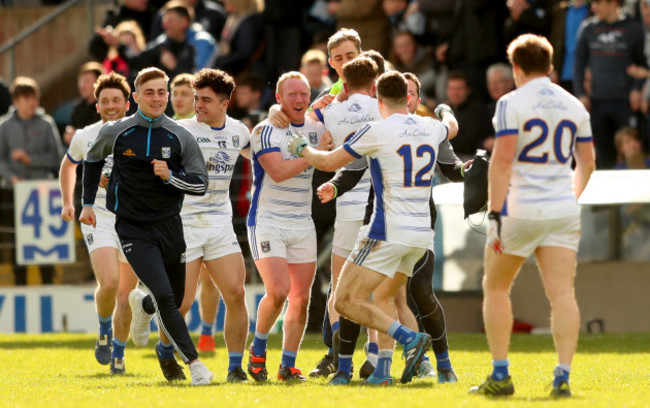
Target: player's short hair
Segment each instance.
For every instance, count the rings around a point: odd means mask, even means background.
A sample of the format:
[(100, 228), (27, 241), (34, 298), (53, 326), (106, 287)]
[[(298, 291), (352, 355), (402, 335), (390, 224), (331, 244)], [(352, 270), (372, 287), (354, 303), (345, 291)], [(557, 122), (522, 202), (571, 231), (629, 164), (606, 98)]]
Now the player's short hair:
[(100, 75), (94, 85), (94, 95), (97, 100), (99, 100), (99, 97), (102, 90), (107, 89), (117, 89), (121, 91), (125, 97), (125, 101), (128, 101), (131, 90), (130, 85), (125, 77), (115, 72), (112, 72), (108, 74), (104, 74)]
[(380, 75), (386, 72), (386, 62), (383, 56), (378, 52), (374, 50), (366, 50), (361, 53), (360, 56), (369, 58), (373, 60), (376, 64), (378, 68), (378, 75)]
[(323, 51), (316, 49), (310, 49), (304, 53), (301, 59), (301, 67), (305, 67), (312, 63), (317, 63), (324, 67), (326, 66), (327, 62), (327, 57)]
[(141, 70), (138, 73), (134, 83), (136, 92), (137, 92), (141, 85), (151, 80), (160, 78), (164, 80), (166, 84), (169, 82), (169, 78), (164, 71), (158, 68), (154, 67), (149, 67)]
[(306, 77), (301, 73), (297, 71), (290, 71), (281, 75), (276, 85), (276, 93), (279, 94), (281, 93), (282, 85), (289, 79), (299, 79), (303, 81), (307, 86), (309, 89), (309, 83)]
[(244, 74), (239, 78), (237, 82), (237, 86), (241, 88), (246, 86), (250, 88), (253, 92), (262, 92), (264, 87), (264, 81), (258, 76), (254, 74)]
[(171, 0), (166, 3), (162, 8), (162, 13), (164, 14), (168, 12), (174, 12), (179, 15), (186, 18), (191, 24), (194, 20), (194, 8), (187, 2), (183, 0)]
[(19, 76), (15, 78), (10, 87), (10, 92), (13, 99), (16, 99), (23, 96), (34, 96), (38, 97), (40, 94), (40, 90), (38, 85), (34, 79), (30, 77), (23, 76)]
[(208, 87), (214, 91), (216, 95), (221, 97), (226, 100), (229, 100), (235, 87), (235, 82), (232, 76), (221, 70), (207, 68), (203, 68), (195, 75), (192, 87), (196, 90)]
[(553, 47), (545, 37), (532, 34), (523, 34), (514, 39), (509, 45), (507, 49), (507, 53), (510, 63), (518, 65), (526, 75), (537, 73), (546, 75), (552, 67)]
[(408, 101), (408, 84), (404, 75), (397, 71), (389, 71), (380, 76), (377, 81), (377, 90), (378, 98), (382, 100), (383, 103), (389, 106), (394, 107), (406, 106)]
[(180, 86), (185, 85), (191, 88), (195, 77), (193, 74), (186, 73), (182, 73), (175, 76), (172, 80), (170, 84), (170, 90), (175, 88), (176, 86)]
[(349, 41), (353, 42), (356, 48), (359, 53), (361, 52), (361, 40), (359, 35), (357, 31), (353, 29), (343, 28), (339, 30), (328, 39), (327, 46), (328, 53), (331, 58), (332, 48), (335, 48), (345, 41)]
[(421, 87), (421, 83), (415, 74), (414, 74), (410, 72), (404, 72), (403, 75), (407, 80), (408, 81), (413, 81), (416, 85), (417, 93), (417, 97), (420, 98)]
[(373, 84), (377, 76), (378, 72), (377, 64), (371, 59), (367, 57), (357, 57), (343, 65), (343, 74), (346, 83), (349, 89), (356, 90), (367, 88)]
[(90, 62), (85, 63), (80, 67), (78, 75), (80, 75), (79, 76), (86, 73), (90, 73), (94, 75), (96, 79), (97, 78), (106, 72), (103, 65), (98, 62), (92, 61)]

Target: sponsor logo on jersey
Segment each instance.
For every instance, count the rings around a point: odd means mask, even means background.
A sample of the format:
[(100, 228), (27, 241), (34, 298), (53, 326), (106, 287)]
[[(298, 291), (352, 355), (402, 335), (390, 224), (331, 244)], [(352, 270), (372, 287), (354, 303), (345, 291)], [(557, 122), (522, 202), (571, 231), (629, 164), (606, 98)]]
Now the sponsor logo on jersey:
[(230, 173), (234, 170), (234, 165), (230, 164), (231, 157), (227, 152), (223, 151), (218, 151), (215, 155), (209, 158), (208, 163), (206, 163), (206, 170), (211, 171), (218, 173)]
[(260, 243), (261, 249), (263, 253), (267, 253), (270, 252), (271, 248), (270, 241), (267, 240)]
[(162, 158), (166, 158), (166, 159), (170, 158), (171, 154), (171, 148), (169, 147), (162, 147), (161, 154), (162, 152)]
[(127, 150), (123, 152), (123, 156), (128, 156), (132, 157), (137, 155), (133, 152), (133, 150), (129, 148), (128, 150), (127, 148)]
[(317, 132), (309, 132), (309, 138), (310, 144), (314, 145), (318, 143), (318, 137)]
[(239, 148), (240, 143), (240, 139), (239, 135), (233, 135), (232, 137), (232, 141), (233, 147), (238, 148)]
[(92, 233), (89, 233), (86, 237), (86, 239), (88, 243), (88, 245), (92, 245), (94, 241), (94, 239)]
[(363, 124), (376, 120), (371, 114), (366, 113), (362, 115), (353, 115), (349, 117), (347, 116), (337, 121), (337, 125), (346, 125)]

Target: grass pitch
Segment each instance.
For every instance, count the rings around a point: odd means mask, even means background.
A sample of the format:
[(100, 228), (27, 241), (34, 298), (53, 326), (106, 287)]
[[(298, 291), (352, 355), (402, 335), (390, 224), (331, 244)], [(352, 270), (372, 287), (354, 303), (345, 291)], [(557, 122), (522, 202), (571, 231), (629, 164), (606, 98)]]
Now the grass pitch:
[[(144, 348), (137, 348), (129, 342), (126, 352), (126, 376), (110, 376), (108, 367), (96, 364), (93, 352), (95, 336), (85, 334), (49, 334), (45, 335), (0, 335), (0, 406), (23, 407), (154, 407), (158, 406), (183, 407), (328, 407), (392, 407), (399, 408), (422, 407), (534, 407), (541, 406), (574, 407), (650, 407), (650, 334), (629, 334), (581, 335), (578, 355), (574, 359), (571, 381), (574, 398), (558, 401), (549, 398), (551, 376), (556, 360), (551, 337), (547, 335), (514, 335), (509, 359), (516, 392), (512, 398), (491, 399), (467, 394), (468, 387), (481, 383), (490, 370), (490, 359), (484, 335), (452, 334), (449, 339), (452, 362), (459, 377), (459, 383), (439, 385), (433, 380), (415, 380), (409, 384), (378, 388), (361, 386), (356, 372), (363, 362), (363, 352), (357, 352), (354, 359), (355, 377), (350, 387), (329, 387), (324, 380), (310, 379), (304, 384), (288, 385), (275, 380), (281, 352), (280, 335), (270, 336), (267, 365), (270, 381), (265, 384), (232, 385), (225, 382), (227, 357), (222, 337), (218, 336), (217, 352), (200, 356), (215, 375), (213, 386), (191, 388), (188, 383), (167, 383), (160, 372), (153, 349), (154, 339)], [(307, 335), (298, 356), (297, 364), (306, 375), (317, 363), (325, 352), (319, 335)], [(397, 346), (392, 369), (393, 376), (399, 378), (403, 365)]]

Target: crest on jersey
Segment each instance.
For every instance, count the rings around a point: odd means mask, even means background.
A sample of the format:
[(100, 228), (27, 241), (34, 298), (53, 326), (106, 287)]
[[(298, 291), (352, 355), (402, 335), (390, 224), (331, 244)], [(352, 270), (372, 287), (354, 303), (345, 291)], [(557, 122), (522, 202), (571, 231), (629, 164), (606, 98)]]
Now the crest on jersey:
[(89, 246), (93, 244), (94, 240), (92, 233), (89, 233), (86, 237), (86, 239), (88, 243)]
[(261, 249), (263, 253), (267, 253), (270, 252), (271, 248), (270, 241), (267, 240), (260, 243)]
[(353, 103), (348, 109), (349, 112), (354, 112), (356, 113), (361, 111), (362, 109), (362, 107), (357, 103)]
[(318, 143), (318, 139), (317, 132), (309, 132), (309, 138), (310, 144), (314, 145)]
[(161, 151), (162, 157), (162, 158), (166, 159), (170, 158), (171, 154), (171, 148), (169, 147), (162, 147)]
[(406, 119), (404, 123), (407, 125), (412, 125), (417, 123), (418, 122), (414, 119), (409, 117), (409, 118)]
[(239, 135), (233, 135), (232, 138), (232, 143), (234, 148), (239, 148), (240, 142), (240, 140)]

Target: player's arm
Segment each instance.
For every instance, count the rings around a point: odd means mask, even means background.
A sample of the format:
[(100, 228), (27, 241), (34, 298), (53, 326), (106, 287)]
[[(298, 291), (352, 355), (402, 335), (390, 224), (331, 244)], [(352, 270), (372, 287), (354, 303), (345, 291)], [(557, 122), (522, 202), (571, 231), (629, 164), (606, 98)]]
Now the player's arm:
[(574, 146), (574, 156), (576, 164), (573, 181), (573, 190), (577, 200), (586, 187), (591, 175), (595, 169), (595, 156), (593, 144), (593, 140), (589, 116), (587, 115), (579, 128)]
[(250, 152), (251, 150), (250, 145), (247, 145), (246, 147), (241, 150), (240, 151), (240, 155), (244, 157), (245, 159), (250, 160), (251, 156)]
[[(208, 183), (208, 175), (203, 155), (195, 138), (188, 132), (179, 134), (183, 142), (183, 149), (181, 159), (182, 172), (175, 173), (169, 170), (169, 177), (165, 182), (180, 190), (186, 194), (195, 195), (204, 195), (207, 189)], [(155, 173), (164, 179), (164, 173), (161, 175)], [(161, 161), (166, 166), (166, 161)]]
[(458, 123), (450, 106), (443, 104), (438, 104), (434, 110), (434, 113), (440, 118), (442, 123), (447, 127), (448, 131), (448, 139), (450, 140), (457, 136), (458, 132)]
[(59, 175), (59, 181), (61, 193), (62, 195), (63, 205), (61, 213), (61, 218), (65, 221), (73, 221), (75, 211), (73, 202), (74, 190), (76, 182), (76, 169), (79, 162), (75, 162), (67, 153), (63, 158), (61, 163)]
[(257, 155), (258, 160), (266, 173), (277, 183), (283, 182), (296, 176), (311, 166), (307, 160), (299, 158), (288, 160), (283, 159), (282, 154), (279, 149), (276, 151), (261, 152), (262, 154)]
[(488, 170), (488, 186), (489, 210), (500, 213), (504, 205), (510, 181), (512, 166), (516, 152), (517, 134), (509, 134), (501, 136), (496, 139)]
[(440, 143), (437, 161), (439, 167), (442, 173), (452, 182), (459, 182), (463, 181), (464, 175), (464, 164), (456, 155), (448, 139)]
[(294, 134), (289, 144), (289, 151), (296, 156), (305, 158), (311, 165), (320, 170), (328, 172), (334, 171), (344, 166), (352, 161), (356, 158), (360, 158), (362, 156), (356, 157), (342, 146), (332, 151), (317, 150), (309, 146), (307, 139), (303, 135)]
[(120, 135), (108, 123), (101, 128), (94, 144), (88, 152), (84, 161), (83, 176), (83, 184), (82, 203), (84, 207), (93, 207), (101, 176), (101, 172), (105, 163), (105, 159), (112, 151), (115, 139)]

